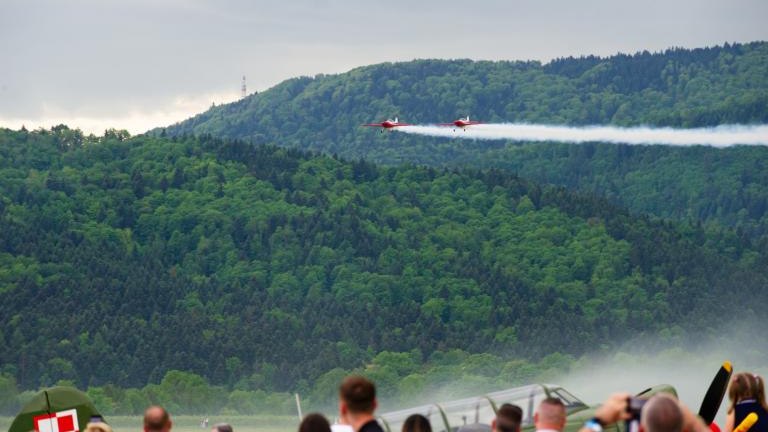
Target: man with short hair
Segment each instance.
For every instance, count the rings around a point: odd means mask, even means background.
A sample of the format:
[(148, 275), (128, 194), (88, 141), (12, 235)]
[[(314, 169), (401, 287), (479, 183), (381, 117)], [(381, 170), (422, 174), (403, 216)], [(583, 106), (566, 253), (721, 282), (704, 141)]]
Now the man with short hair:
[(542, 401), (534, 415), (534, 423), (536, 432), (562, 432), (566, 423), (566, 411), (565, 406), (561, 400), (557, 398), (548, 397)]
[(372, 381), (360, 376), (349, 376), (342, 381), (339, 390), (339, 409), (341, 422), (351, 426), (355, 432), (384, 432), (376, 420), (373, 414), (377, 406), (375, 387)]
[(641, 425), (644, 430), (650, 432), (682, 432), (684, 423), (684, 415), (677, 400), (666, 394), (658, 394), (650, 399), (643, 407), (641, 411)]
[(522, 409), (516, 405), (505, 403), (500, 406), (496, 413), (496, 416), (492, 422), (491, 425), (492, 432), (520, 432), (520, 429), (522, 421)]
[(170, 432), (172, 426), (172, 422), (169, 414), (163, 407), (155, 405), (156, 406), (151, 406), (145, 410), (144, 417), (144, 432)]

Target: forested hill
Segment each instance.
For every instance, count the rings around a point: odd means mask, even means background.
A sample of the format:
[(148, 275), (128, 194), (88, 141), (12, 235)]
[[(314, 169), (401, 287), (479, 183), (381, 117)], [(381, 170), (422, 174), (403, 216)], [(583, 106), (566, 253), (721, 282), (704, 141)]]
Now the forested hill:
[(457, 171), (415, 167), (383, 167), (283, 149), (208, 138), (132, 138), (111, 130), (103, 137), (86, 137), (61, 125), (50, 131), (0, 131), (0, 377), (10, 374), (23, 389), (67, 379), (82, 386), (108, 383), (136, 387), (158, 381), (170, 368), (194, 372), (217, 384), (232, 386), (250, 376), (247, 386), (283, 390), (312, 381), (334, 368), (354, 369), (383, 351), (414, 352), (424, 358), (454, 348), (530, 359), (554, 352), (576, 354), (605, 348), (633, 336), (679, 337), (683, 332), (716, 330), (736, 309), (743, 320), (762, 312), (768, 302), (766, 254), (727, 230), (715, 236), (697, 228), (636, 218), (603, 200), (534, 184), (502, 171)]
[(652, 213), (659, 216), (719, 222), (758, 236), (768, 232), (768, 149), (760, 148), (719, 150), (710, 148), (634, 147), (615, 145), (512, 144), (417, 137), (396, 133), (380, 135), (358, 125), (398, 115), (402, 121), (435, 123), (450, 121), (465, 114), (487, 122), (523, 122), (576, 125), (602, 124), (692, 127), (734, 123), (768, 123), (768, 43), (757, 42), (699, 49), (673, 49), (660, 53), (558, 59), (549, 63), (427, 60), (361, 67), (344, 74), (291, 79), (264, 92), (227, 105), (219, 106), (164, 130), (169, 134), (208, 134), (326, 152), (390, 164), (409, 163), (456, 166), (503, 167), (531, 179), (605, 195), (635, 211)]

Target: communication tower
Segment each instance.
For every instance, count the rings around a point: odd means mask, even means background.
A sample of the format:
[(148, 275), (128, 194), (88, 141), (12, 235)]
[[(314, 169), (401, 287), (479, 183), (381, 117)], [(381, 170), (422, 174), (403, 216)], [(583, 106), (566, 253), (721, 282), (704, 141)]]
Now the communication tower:
[(242, 77), (241, 94), (241, 98), (245, 98), (246, 96), (246, 77), (244, 76)]

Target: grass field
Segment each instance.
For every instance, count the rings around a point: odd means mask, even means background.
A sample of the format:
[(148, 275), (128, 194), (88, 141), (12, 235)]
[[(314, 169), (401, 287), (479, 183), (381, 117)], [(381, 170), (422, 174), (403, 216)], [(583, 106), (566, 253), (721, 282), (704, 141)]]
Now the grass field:
[[(298, 419), (294, 416), (271, 416), (267, 415), (253, 416), (241, 416), (237, 415), (229, 416), (209, 416), (209, 428), (200, 428), (201, 416), (173, 416), (173, 432), (209, 432), (211, 427), (215, 424), (222, 422), (231, 424), (235, 432), (295, 432), (298, 428)], [(138, 416), (107, 416), (106, 419), (115, 432), (140, 432), (142, 428), (142, 418)], [(9, 417), (0, 417), (0, 431), (7, 431), (13, 419)]]

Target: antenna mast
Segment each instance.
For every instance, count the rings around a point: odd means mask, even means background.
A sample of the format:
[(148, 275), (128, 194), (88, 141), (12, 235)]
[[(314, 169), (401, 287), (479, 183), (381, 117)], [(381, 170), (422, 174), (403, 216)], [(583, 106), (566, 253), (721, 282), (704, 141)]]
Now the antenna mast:
[(246, 78), (244, 75), (242, 78), (241, 95), (241, 99), (246, 97)]

